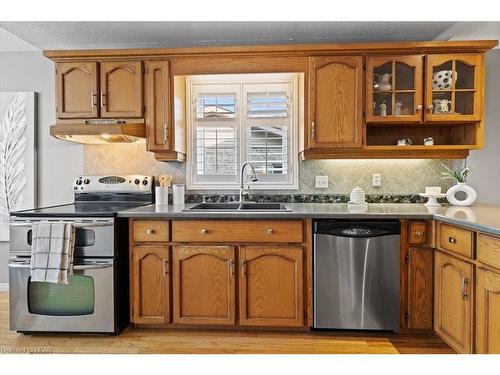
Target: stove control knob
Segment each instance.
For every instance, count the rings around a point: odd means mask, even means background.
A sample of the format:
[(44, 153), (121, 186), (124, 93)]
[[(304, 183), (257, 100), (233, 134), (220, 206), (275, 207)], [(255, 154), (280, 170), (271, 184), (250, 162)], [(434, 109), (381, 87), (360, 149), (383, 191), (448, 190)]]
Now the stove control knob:
[(142, 183), (143, 185), (147, 185), (148, 183), (148, 181), (147, 180), (143, 180)]
[(135, 179), (134, 182), (137, 186), (138, 185), (140, 184), (140, 180), (139, 179)]
[(82, 184), (82, 180), (80, 179), (79, 178), (76, 182), (76, 185), (81, 185)]
[(89, 184), (90, 183), (90, 179), (84, 179), (83, 183), (84, 181), (84, 184)]

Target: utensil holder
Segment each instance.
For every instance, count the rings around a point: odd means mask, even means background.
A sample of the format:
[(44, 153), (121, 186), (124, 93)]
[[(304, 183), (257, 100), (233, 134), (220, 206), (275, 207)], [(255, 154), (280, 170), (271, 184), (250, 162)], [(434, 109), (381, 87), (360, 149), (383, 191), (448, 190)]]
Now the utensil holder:
[(185, 202), (185, 185), (181, 184), (174, 184), (173, 187), (173, 204), (176, 205), (183, 205)]
[(158, 205), (168, 205), (168, 193), (169, 189), (168, 186), (156, 186), (155, 189), (155, 204)]

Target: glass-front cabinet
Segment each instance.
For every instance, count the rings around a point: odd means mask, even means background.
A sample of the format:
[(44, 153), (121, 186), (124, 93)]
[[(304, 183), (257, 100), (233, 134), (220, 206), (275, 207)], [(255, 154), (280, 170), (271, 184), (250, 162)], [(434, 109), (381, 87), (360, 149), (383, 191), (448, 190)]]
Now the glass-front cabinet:
[(425, 104), (425, 121), (430, 122), (443, 121), (441, 122), (464, 121), (481, 121), (482, 71), (482, 62), (483, 56), (478, 54), (428, 55), (426, 59), (426, 81)]
[(408, 56), (371, 56), (367, 58), (367, 109), (366, 118), (367, 122), (378, 123), (385, 123), (389, 122), (398, 123), (419, 123), (422, 121), (423, 95), (422, 96), (423, 78), (422, 70), (423, 62), (423, 57), (419, 55), (410, 55)]

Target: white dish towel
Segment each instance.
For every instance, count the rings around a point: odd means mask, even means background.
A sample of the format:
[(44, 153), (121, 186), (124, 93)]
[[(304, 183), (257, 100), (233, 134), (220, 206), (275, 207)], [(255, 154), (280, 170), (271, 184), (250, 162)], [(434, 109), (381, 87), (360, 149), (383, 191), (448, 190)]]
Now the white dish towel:
[(73, 275), (73, 257), (74, 249), (75, 229), (71, 223), (57, 222), (40, 222), (32, 224), (32, 246), (30, 266), (30, 271), (31, 281), (68, 284), (68, 275)]

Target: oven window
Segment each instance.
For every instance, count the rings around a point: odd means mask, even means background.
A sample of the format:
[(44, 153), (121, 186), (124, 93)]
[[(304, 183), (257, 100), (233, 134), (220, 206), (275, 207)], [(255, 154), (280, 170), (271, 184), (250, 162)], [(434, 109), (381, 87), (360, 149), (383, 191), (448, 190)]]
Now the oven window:
[[(75, 232), (75, 247), (86, 247), (93, 246), (95, 243), (95, 233), (93, 230), (78, 228)], [(31, 246), (32, 244), (32, 230), (29, 230), (27, 236), (28, 236), (27, 240), (29, 245)]]
[(93, 314), (95, 302), (94, 280), (91, 276), (69, 275), (67, 285), (42, 282), (32, 282), (28, 279), (28, 306), (29, 312), (33, 314), (57, 316), (69, 316), (88, 315)]

